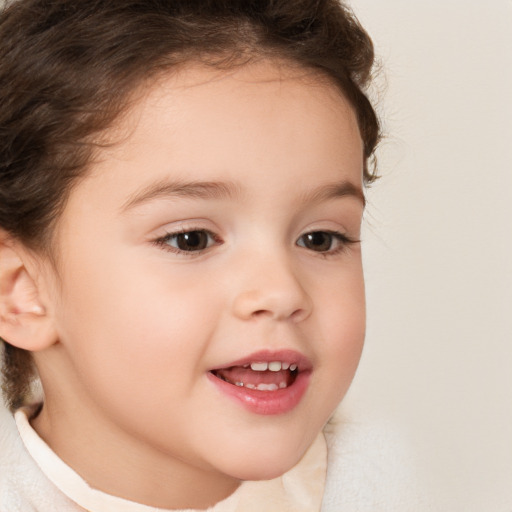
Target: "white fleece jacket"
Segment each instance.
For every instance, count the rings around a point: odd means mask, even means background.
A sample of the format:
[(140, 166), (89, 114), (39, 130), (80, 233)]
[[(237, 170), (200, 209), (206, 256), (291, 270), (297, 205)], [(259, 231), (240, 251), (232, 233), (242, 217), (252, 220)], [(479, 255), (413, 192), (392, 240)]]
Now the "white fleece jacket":
[[(280, 478), (265, 482), (246, 482), (230, 497), (210, 509), (211, 512), (343, 512), (428, 512), (432, 510), (422, 498), (408, 459), (401, 454), (394, 435), (388, 429), (352, 423), (339, 419), (329, 424), (300, 463)], [(18, 416), (18, 429), (13, 417), (3, 408), (0, 412), (0, 512), (131, 512), (163, 512), (156, 509), (110, 496), (92, 489), (58, 458), (33, 431), (25, 418)], [(30, 452), (34, 454), (45, 471), (41, 469)], [(326, 465), (327, 477), (322, 500)], [(84, 507), (79, 506), (69, 495), (78, 500)], [(51, 472), (57, 470), (56, 483)], [(326, 444), (329, 449), (326, 462)]]

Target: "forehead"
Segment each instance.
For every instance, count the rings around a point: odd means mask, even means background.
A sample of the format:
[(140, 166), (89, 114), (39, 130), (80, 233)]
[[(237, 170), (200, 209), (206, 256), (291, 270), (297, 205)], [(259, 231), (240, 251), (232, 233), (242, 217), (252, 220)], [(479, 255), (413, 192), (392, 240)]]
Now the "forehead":
[(354, 110), (337, 87), (323, 76), (304, 69), (271, 62), (260, 62), (227, 71), (214, 70), (203, 66), (188, 66), (159, 77), (132, 99), (131, 108), (106, 135), (109, 144), (100, 149), (90, 171), (71, 193), (71, 203), (77, 198), (91, 206), (95, 203), (102, 208), (109, 204), (120, 208), (139, 192), (165, 180), (182, 181), (221, 181), (234, 183), (240, 192), (250, 194), (265, 193), (270, 178), (276, 189), (289, 190), (290, 182), (302, 173), (311, 175), (313, 180), (330, 183), (349, 180), (355, 187), (362, 187), (363, 148)]
[(201, 157), (208, 151), (211, 165), (225, 168), (224, 161), (240, 156), (239, 151), (265, 152), (264, 144), (271, 133), (279, 135), (281, 145), (279, 149), (291, 155), (303, 153), (306, 148), (301, 146), (304, 139), (309, 140), (308, 149), (310, 153), (327, 151), (332, 154), (334, 147), (344, 160), (361, 160), (362, 142), (355, 114), (352, 107), (331, 79), (317, 72), (280, 62), (263, 61), (225, 71), (199, 65), (189, 65), (171, 73), (163, 74), (138, 91), (130, 103), (130, 108), (105, 135), (110, 145), (96, 155), (99, 164), (92, 167), (91, 176), (105, 171), (100, 162), (112, 159), (128, 160), (139, 157), (142, 150), (148, 153), (151, 148), (158, 149), (158, 153), (167, 153), (174, 164), (185, 164), (187, 173), (193, 172), (195, 159)]

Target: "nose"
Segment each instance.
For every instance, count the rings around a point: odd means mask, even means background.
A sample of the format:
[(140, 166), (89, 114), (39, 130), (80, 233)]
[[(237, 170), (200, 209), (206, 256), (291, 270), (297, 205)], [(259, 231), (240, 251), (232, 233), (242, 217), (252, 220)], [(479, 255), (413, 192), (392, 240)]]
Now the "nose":
[(313, 303), (298, 272), (293, 269), (291, 263), (284, 258), (272, 258), (267, 256), (260, 258), (254, 257), (247, 261), (234, 298), (233, 307), (234, 315), (241, 319), (246, 320), (264, 317), (274, 320), (299, 322), (304, 320), (311, 314)]

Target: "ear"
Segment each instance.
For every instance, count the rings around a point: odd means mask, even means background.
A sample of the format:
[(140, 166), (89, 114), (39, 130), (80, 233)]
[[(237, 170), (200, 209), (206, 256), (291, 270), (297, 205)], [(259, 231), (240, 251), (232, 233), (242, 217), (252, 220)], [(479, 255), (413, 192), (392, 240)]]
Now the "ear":
[(37, 351), (45, 349), (54, 343), (57, 339), (53, 323), (46, 310), (45, 305), (40, 302), (40, 295), (37, 284), (36, 265), (28, 265), (30, 259), (26, 250), (18, 243), (9, 238), (0, 230), (0, 337), (12, 345), (30, 351)]

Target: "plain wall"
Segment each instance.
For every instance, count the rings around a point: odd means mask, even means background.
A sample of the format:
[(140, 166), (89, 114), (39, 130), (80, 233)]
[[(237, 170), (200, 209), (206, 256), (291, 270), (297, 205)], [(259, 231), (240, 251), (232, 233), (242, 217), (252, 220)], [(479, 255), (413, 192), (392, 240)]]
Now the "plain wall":
[(443, 512), (512, 512), (512, 164), (512, 2), (508, 0), (477, 1), (473, 0), (351, 0), (352, 7), (373, 38), (383, 69), (377, 90), (386, 135), (379, 152), (380, 180), (371, 188), (365, 226), (364, 245), (368, 303), (367, 345), (348, 402), (373, 415), (389, 416), (405, 424), (432, 497)]

